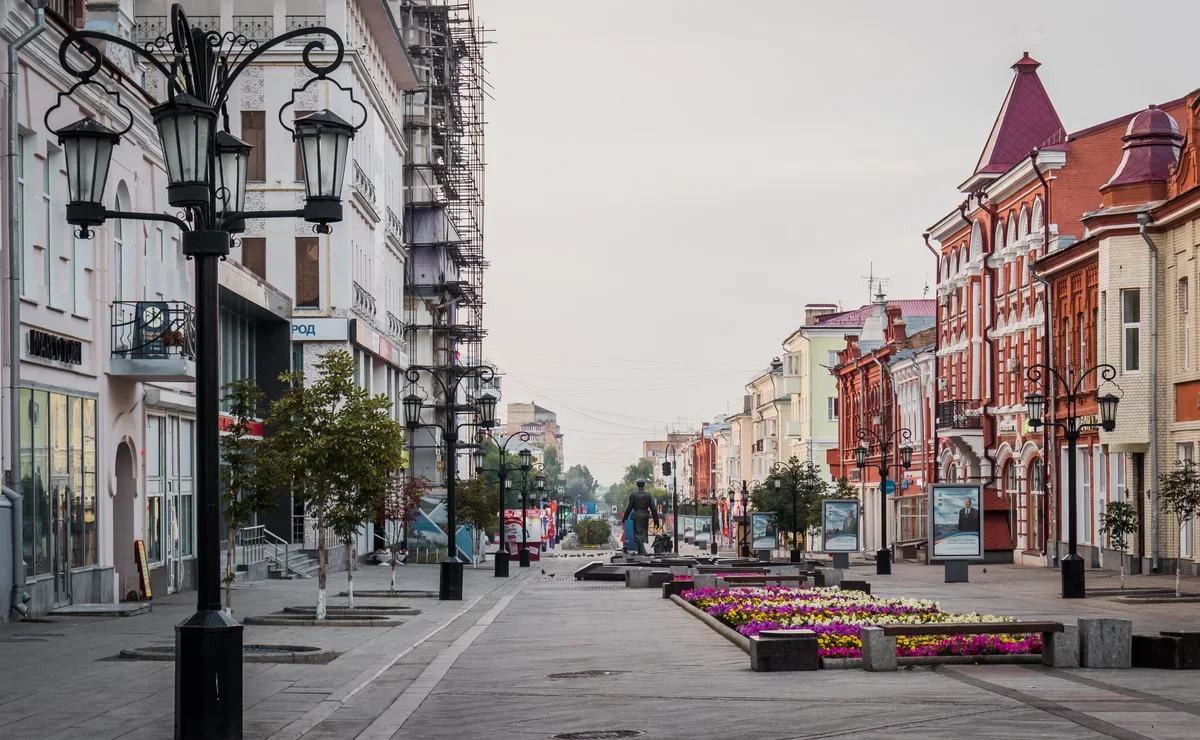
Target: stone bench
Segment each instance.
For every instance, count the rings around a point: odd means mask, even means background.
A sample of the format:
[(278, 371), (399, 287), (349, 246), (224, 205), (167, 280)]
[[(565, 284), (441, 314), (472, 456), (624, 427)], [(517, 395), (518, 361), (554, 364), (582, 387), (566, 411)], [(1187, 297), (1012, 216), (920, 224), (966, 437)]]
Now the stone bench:
[(1044, 665), (1060, 668), (1079, 666), (1080, 646), (1080, 633), (1079, 628), (1052, 621), (1017, 621), (1019, 622), (974, 623), (891, 624), (861, 628), (862, 652), (862, 665), (865, 670), (877, 672), (897, 670), (897, 636), (1004, 634), (1041, 634), (1043, 643), (1042, 661)]
[(722, 578), (729, 586), (770, 584), (781, 586), (785, 584), (794, 584), (798, 586), (804, 586), (808, 577), (804, 575), (784, 575), (768, 574), (766, 575), (749, 575), (727, 576)]
[(1133, 635), (1131, 647), (1132, 666), (1137, 667), (1174, 670), (1200, 670), (1200, 632), (1161, 632), (1157, 635)]
[(812, 630), (802, 629), (792, 630), (765, 630), (749, 638), (749, 650), (751, 669), (756, 672), (773, 672), (818, 670), (820, 664), (817, 635)]
[(868, 581), (861, 580), (840, 580), (838, 585), (842, 591), (858, 591), (870, 595), (871, 593), (871, 587)]
[(813, 579), (813, 585), (817, 587), (830, 587), (839, 586), (841, 582), (843, 571), (835, 568), (816, 568), (812, 575)]
[(682, 596), (683, 591), (695, 589), (695, 585), (693, 580), (673, 580), (662, 584), (662, 597), (669, 600), (672, 595)]
[(647, 568), (631, 568), (626, 571), (625, 584), (627, 588), (655, 588), (671, 581), (673, 577), (668, 570), (654, 570)]
[(1084, 668), (1127, 669), (1132, 666), (1132, 620), (1107, 618), (1081, 618), (1077, 619), (1079, 638), (1079, 665)]

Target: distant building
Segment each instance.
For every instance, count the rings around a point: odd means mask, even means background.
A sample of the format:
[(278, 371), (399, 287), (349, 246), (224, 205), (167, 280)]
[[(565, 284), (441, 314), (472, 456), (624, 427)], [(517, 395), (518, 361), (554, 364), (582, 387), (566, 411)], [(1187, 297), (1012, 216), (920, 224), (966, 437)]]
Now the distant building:
[(529, 434), (530, 444), (543, 450), (555, 449), (561, 466), (564, 460), (563, 434), (557, 422), (557, 413), (532, 403), (509, 403), (507, 407), (506, 434), (511, 436), (523, 432)]

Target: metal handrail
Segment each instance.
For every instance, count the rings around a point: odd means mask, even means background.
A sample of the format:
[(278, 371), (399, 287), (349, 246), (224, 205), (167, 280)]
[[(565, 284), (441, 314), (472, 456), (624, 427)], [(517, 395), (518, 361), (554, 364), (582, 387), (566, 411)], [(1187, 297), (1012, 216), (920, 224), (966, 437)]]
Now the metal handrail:
[(261, 525), (245, 527), (238, 530), (237, 545), (242, 548), (242, 560), (245, 565), (261, 562), (265, 559), (265, 542), (264, 537), (265, 527)]
[(111, 352), (113, 356), (132, 359), (165, 358), (176, 356), (191, 358), (196, 357), (194, 309), (191, 305), (180, 301), (116, 301), (112, 303), (111, 338)]
[[(282, 565), (285, 574), (291, 572), (302, 578), (311, 578), (311, 575), (298, 570), (293, 569), (290, 565), (290, 545), (287, 541), (263, 527), (264, 538), (264, 542), (272, 548), (271, 553), (267, 554), (267, 558), (274, 561), (278, 565)], [(281, 545), (283, 549), (283, 555), (280, 559), (279, 550)]]

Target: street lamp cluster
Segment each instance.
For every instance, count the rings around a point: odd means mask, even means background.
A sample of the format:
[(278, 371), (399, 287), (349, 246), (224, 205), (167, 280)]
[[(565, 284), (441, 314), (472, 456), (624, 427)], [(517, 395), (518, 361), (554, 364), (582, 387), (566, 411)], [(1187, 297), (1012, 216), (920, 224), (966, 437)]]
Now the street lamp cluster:
[[(76, 228), (76, 238), (91, 238), (94, 228), (113, 218), (173, 223), (182, 230), (182, 254), (195, 261), (197, 377), (196, 384), (197, 612), (176, 627), (175, 738), (240, 737), (242, 706), (242, 626), (221, 609), (219, 563), (220, 512), (219, 467), (218, 261), (229, 255), (233, 235), (244, 230), (245, 218), (303, 218), (324, 234), (342, 218), (341, 195), (350, 138), (366, 123), (366, 107), (328, 75), (339, 67), (344, 57), (344, 44), (335, 32), (322, 26), (294, 30), (264, 42), (192, 27), (178, 3), (171, 6), (171, 34), (143, 45), (104, 32), (84, 29), (67, 34), (58, 50), (60, 67), (79, 80), (44, 114), (46, 129), (53, 130), (64, 152), (69, 194), (65, 220)], [(295, 38), (320, 36), (306, 43), (301, 58), (313, 77), (291, 97), (320, 81), (339, 89), (362, 111), (362, 120), (356, 127), (328, 109), (297, 118), (291, 131), (302, 156), (306, 198), (304, 209), (244, 213), (247, 162), (252, 148), (235, 137), (217, 122), (241, 73), (264, 52)], [(167, 99), (149, 111), (158, 133), (166, 166), (168, 204), (183, 211), (180, 216), (108, 210), (104, 204), (104, 192), (114, 150), (134, 124), (134, 112), (97, 78), (104, 61), (99, 45), (127, 50), (166, 79)], [(89, 116), (54, 130), (50, 119), (65, 101), (82, 89), (98, 88), (129, 121), (120, 131)], [(336, 50), (329, 64), (315, 64), (311, 55), (330, 42)]]
[(855, 450), (856, 465), (860, 470), (865, 469), (869, 455), (868, 443), (878, 445), (880, 449), (879, 475), (880, 515), (880, 548), (877, 552), (876, 567), (876, 575), (891, 575), (891, 551), (888, 545), (887, 534), (887, 482), (890, 468), (889, 457), (893, 443), (898, 440), (905, 443), (899, 448), (900, 464), (906, 470), (911, 468), (913, 449), (908, 442), (911, 438), (911, 431), (906, 428), (900, 428), (889, 434), (879, 435), (869, 428), (863, 427), (858, 432), (860, 443)]
[(798, 495), (803, 483), (806, 489), (820, 476), (820, 466), (810, 461), (793, 463), (780, 461), (774, 464), (773, 471), (776, 475), (774, 482), (774, 487), (777, 493), (782, 490), (783, 478), (787, 477), (791, 493), (791, 531), (793, 539), (793, 546), (790, 552), (790, 561), (794, 563), (802, 562), (804, 552), (797, 546), (800, 535), (798, 528)]
[[(505, 539), (505, 513), (507, 509), (507, 492), (513, 482), (507, 475), (530, 464), (531, 454), (527, 447), (519, 451), (520, 467), (507, 462), (508, 444), (514, 439), (527, 444), (530, 437), (529, 432), (522, 432), (500, 439), (493, 435), (490, 429), (485, 429), (477, 435), (478, 446), (474, 453), (474, 460), (476, 473), (493, 472), (498, 475), (499, 511), (498, 527), (500, 540), (495, 562), (495, 577), (509, 577), (510, 557)], [(491, 438), (498, 448), (498, 464), (496, 469), (485, 469), (485, 451), (482, 445), (485, 438)], [(492, 414), (494, 418), (494, 399), (492, 399), (493, 407)]]

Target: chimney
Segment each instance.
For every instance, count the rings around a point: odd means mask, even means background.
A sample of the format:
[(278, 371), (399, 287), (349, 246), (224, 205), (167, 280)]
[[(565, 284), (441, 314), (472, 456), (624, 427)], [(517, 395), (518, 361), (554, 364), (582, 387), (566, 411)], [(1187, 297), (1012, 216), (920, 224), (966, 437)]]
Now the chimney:
[(838, 312), (838, 306), (835, 304), (823, 304), (813, 303), (805, 305), (805, 312), (804, 325), (809, 326), (813, 325), (818, 317)]
[(890, 343), (898, 343), (902, 342), (907, 338), (906, 329), (906, 323), (902, 317), (902, 308), (898, 305), (891, 305), (886, 308), (887, 330), (887, 341)]

